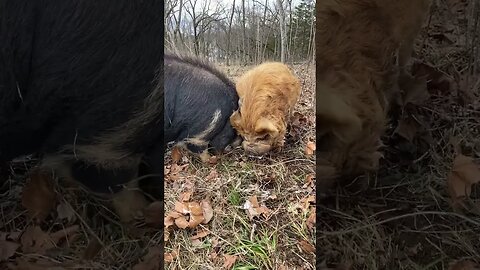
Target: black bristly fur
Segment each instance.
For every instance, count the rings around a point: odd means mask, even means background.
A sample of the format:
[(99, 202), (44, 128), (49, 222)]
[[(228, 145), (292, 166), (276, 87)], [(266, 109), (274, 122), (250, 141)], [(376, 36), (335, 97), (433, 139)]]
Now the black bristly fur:
[[(17, 156), (36, 152), (46, 155), (55, 155), (62, 150), (62, 158), (73, 162), (79, 158), (88, 168), (85, 172), (93, 181), (94, 188), (104, 191), (108, 189), (101, 180), (102, 170), (138, 170), (139, 164), (124, 162), (105, 161), (108, 166), (97, 160), (90, 162), (88, 157), (77, 156), (74, 149), (97, 144), (101, 139), (105, 143), (111, 143), (112, 150), (124, 154), (125, 160), (132, 156), (148, 159), (145, 155), (151, 147), (163, 141), (163, 85), (161, 73), (163, 54), (163, 1), (153, 0), (118, 0), (114, 1), (98, 0), (36, 0), (0, 0), (0, 160), (8, 161)], [(89, 165), (95, 165), (100, 172), (96, 175)], [(156, 180), (163, 186), (163, 174)], [(148, 165), (163, 168), (163, 163)], [(73, 149), (65, 150), (67, 145), (73, 145)], [(125, 125), (130, 120), (141, 119)], [(117, 136), (124, 131), (126, 136)]]

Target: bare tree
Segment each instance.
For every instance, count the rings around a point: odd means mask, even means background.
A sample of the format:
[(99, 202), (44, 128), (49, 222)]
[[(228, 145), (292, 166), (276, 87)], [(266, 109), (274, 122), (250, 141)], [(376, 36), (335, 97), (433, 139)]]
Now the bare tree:
[(287, 40), (286, 33), (285, 14), (285, 13), (282, 0), (277, 0), (277, 8), (279, 12), (280, 25), (281, 43), (281, 53), (280, 51), (281, 57), (281, 62), (285, 62), (286, 48), (286, 38)]
[[(242, 37), (243, 51), (243, 55), (246, 56), (246, 38), (247, 40), (246, 33), (246, 27), (245, 10), (245, 0), (242, 0), (242, 35), (243, 33)], [(246, 59), (244, 57), (243, 61), (245, 62)]]
[(233, 0), (232, 9), (230, 17), (228, 26), (227, 43), (227, 48), (226, 63), (227, 65), (231, 64), (229, 62), (230, 58), (229, 56), (231, 40), (231, 34), (233, 18), (235, 10), (235, 0)]
[(210, 0), (165, 0), (165, 47), (167, 51), (186, 52), (229, 64), (235, 63), (240, 64), (259, 63), (266, 60), (293, 61), (305, 61), (312, 57), (314, 48), (312, 39), (314, 34), (314, 0), (248, 0), (232, 1), (226, 6), (226, 1)]

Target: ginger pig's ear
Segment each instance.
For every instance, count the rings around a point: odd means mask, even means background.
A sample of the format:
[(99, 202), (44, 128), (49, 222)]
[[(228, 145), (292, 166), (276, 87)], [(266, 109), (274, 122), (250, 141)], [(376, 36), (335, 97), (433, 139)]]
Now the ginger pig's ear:
[(236, 129), (240, 126), (241, 116), (238, 110), (236, 111), (234, 111), (232, 115), (230, 117), (230, 122), (232, 126)]
[(273, 121), (267, 118), (263, 117), (256, 122), (255, 127), (255, 132), (258, 133), (265, 133), (274, 134), (278, 133), (278, 130)]
[(323, 132), (331, 132), (339, 139), (345, 143), (349, 143), (356, 139), (362, 128), (362, 121), (356, 114), (352, 106), (351, 106), (340, 96), (336, 95), (334, 91), (323, 85), (317, 85), (317, 95), (321, 99), (316, 102), (316, 115), (318, 120), (317, 125), (317, 132)]

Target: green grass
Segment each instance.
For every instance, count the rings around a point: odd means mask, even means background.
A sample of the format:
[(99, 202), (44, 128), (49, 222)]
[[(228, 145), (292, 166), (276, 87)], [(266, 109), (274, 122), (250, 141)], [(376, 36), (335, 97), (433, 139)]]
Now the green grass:
[(228, 201), (231, 205), (236, 206), (240, 206), (242, 202), (242, 198), (240, 192), (233, 188), (232, 188), (228, 196)]
[(253, 227), (258, 227), (255, 223), (252, 225), (247, 221), (239, 218), (239, 223), (236, 227), (235, 236), (235, 241), (233, 245), (229, 250), (229, 253), (241, 255), (243, 263), (247, 263), (241, 267), (257, 267), (247, 269), (274, 269), (274, 265), (272, 259), (278, 247), (278, 237), (276, 231), (271, 232), (267, 229), (258, 229), (254, 230)]

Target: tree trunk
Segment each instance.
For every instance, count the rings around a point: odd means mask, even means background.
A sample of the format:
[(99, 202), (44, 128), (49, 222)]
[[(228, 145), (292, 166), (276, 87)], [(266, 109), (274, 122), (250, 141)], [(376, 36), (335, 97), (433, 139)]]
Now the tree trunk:
[(280, 46), (281, 62), (285, 64), (286, 58), (286, 38), (287, 40), (286, 33), (285, 16), (285, 12), (283, 6), (282, 0), (277, 0), (277, 7), (279, 12), (280, 22), (280, 28), (281, 42)]
[[(289, 15), (289, 22), (288, 37), (287, 50), (289, 54), (288, 57), (289, 60), (291, 60), (292, 49), (290, 48), (294, 48), (292, 46), (292, 13), (292, 0), (290, 0), (288, 1)], [(294, 51), (293, 49), (293, 53), (294, 55)]]
[[(263, 60), (265, 59), (265, 55), (266, 49), (268, 45), (268, 38), (269, 34), (265, 33), (263, 33), (262, 37), (266, 37), (267, 40), (264, 40), (264, 45), (262, 50), (261, 59)], [(262, 28), (264, 29), (265, 32), (266, 26), (266, 19), (268, 0), (265, 0), (263, 16), (262, 24)]]
[(180, 0), (179, 7), (179, 14), (178, 19), (176, 23), (176, 27), (174, 31), (175, 45), (178, 37), (181, 41), (183, 44), (183, 40), (181, 36), (180, 26), (182, 21), (182, 14), (183, 4), (183, 0)]
[(245, 11), (245, 0), (242, 0), (242, 32), (243, 30), (242, 40), (243, 54), (242, 52), (243, 57), (243, 61), (245, 64), (246, 60), (246, 46), (245, 42), (246, 38), (246, 28)]
[(235, 8), (235, 0), (233, 0), (232, 9), (231, 15), (229, 20), (228, 31), (227, 40), (226, 65), (229, 66), (230, 62), (229, 63), (230, 58), (230, 54), (231, 36), (231, 31), (233, 19)]
[(313, 18), (312, 19), (310, 29), (309, 37), (308, 50), (308, 62), (310, 62), (313, 58), (314, 57), (315, 33), (314, 29), (315, 24)]

